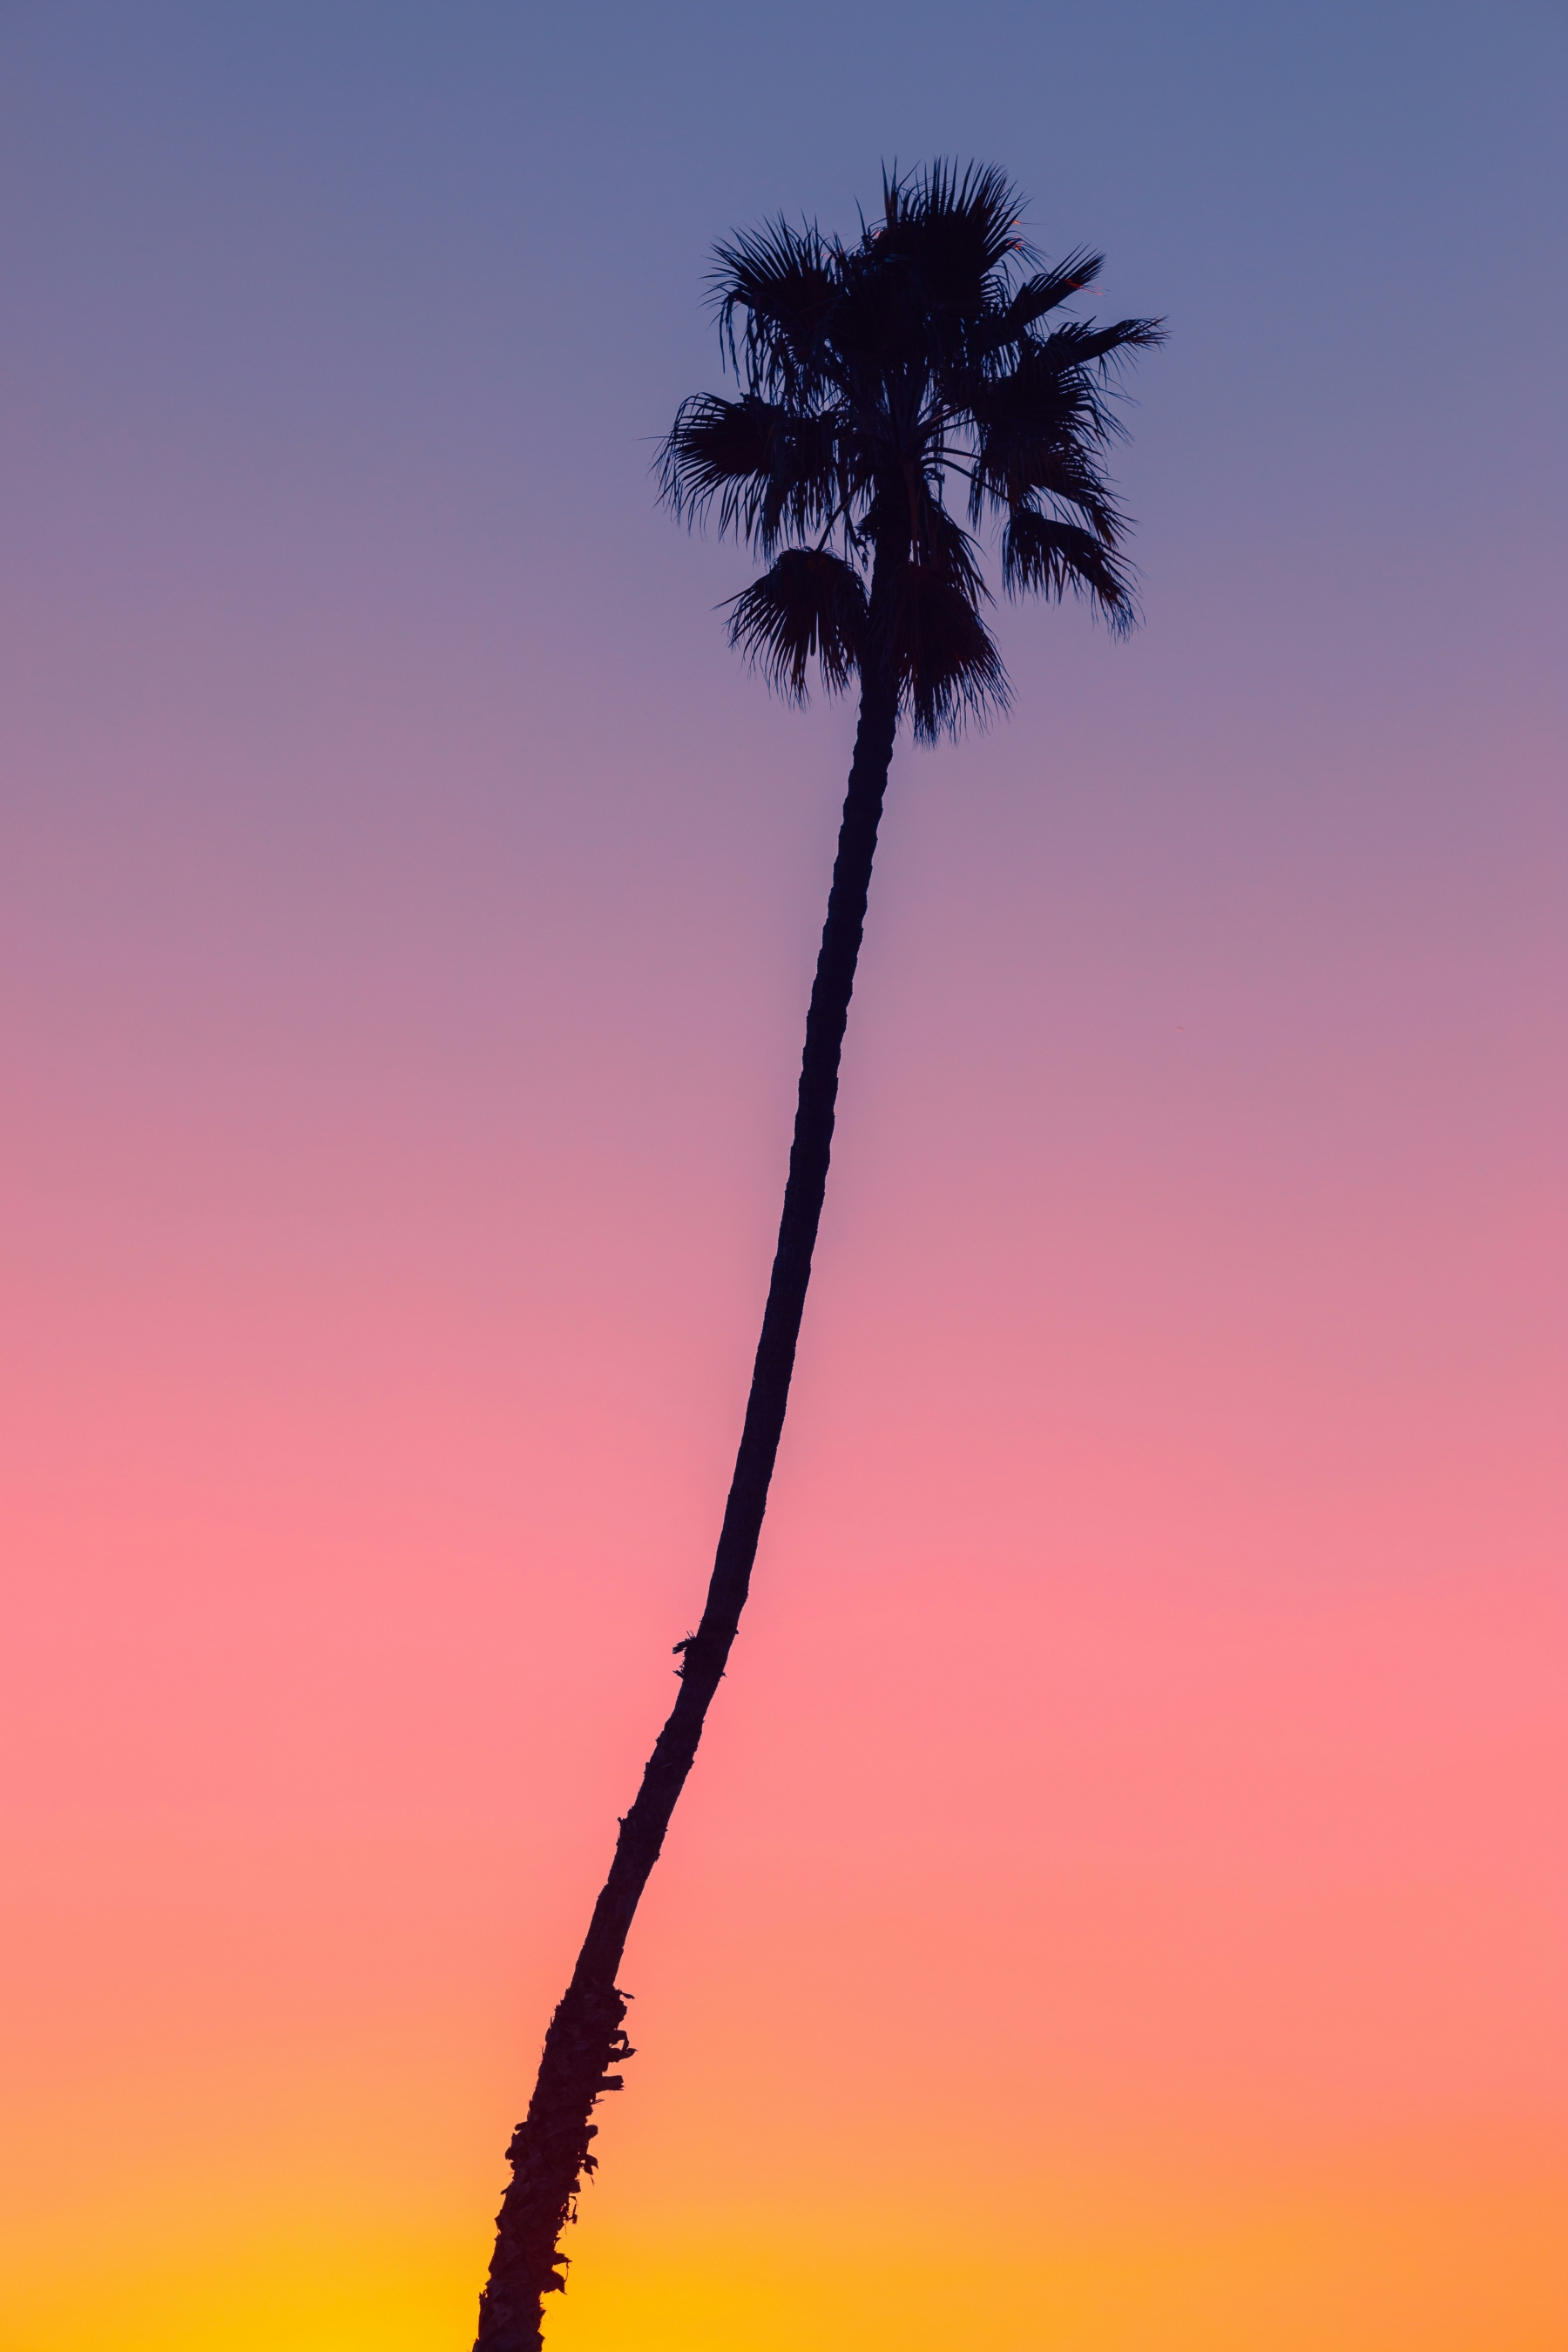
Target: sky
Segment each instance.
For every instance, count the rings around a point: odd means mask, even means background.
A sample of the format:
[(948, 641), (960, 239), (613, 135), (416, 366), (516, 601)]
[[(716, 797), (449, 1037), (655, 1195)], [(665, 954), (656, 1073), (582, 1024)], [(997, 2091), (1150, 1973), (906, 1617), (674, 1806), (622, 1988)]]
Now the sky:
[(1015, 713), (953, 747), (898, 750), (847, 1051), (834, 1172), (753, 1602), (625, 1965), (637, 2054), (606, 2107), (552, 2352), (1557, 2352), (1568, 2333), (1568, 1925), (1563, 1911), (1564, 1168), (1563, 16), (1544, 0), (714, 5), (11, 0), (0, 9), (4, 750), (5, 1781), (5, 2352), (460, 2352), (470, 2341), (509, 2136), (707, 1579), (765, 1283), (852, 711), (784, 709), (727, 654), (718, 606), (750, 570), (657, 509), (649, 458), (680, 397), (721, 382), (704, 279), (714, 238), (783, 211), (850, 231), (888, 164), (978, 155), (1016, 177), (1040, 247), (1104, 247), (1103, 315), (1163, 314), (1172, 340), (1139, 366), (1115, 470), (1137, 527), (1144, 628), (1117, 644), (1080, 609), (1000, 608)]

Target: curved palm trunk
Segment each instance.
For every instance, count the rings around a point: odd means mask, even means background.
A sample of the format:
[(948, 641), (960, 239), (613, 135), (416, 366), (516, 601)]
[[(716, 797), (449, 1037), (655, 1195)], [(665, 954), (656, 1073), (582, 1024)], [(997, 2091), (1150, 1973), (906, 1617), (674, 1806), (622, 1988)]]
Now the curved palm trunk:
[(626, 1998), (614, 1983), (633, 1917), (693, 1760), (708, 1710), (724, 1672), (748, 1590), (784, 1419), (829, 1165), (841, 1048), (863, 929), (870, 875), (897, 723), (896, 690), (879, 675), (863, 680), (858, 731), (824, 931), (809, 1008), (794, 1137), (777, 1246), (742, 1435), (705, 1607), (697, 1633), (684, 1643), (679, 1691), (619, 1832), (609, 1874), (595, 1906), (570, 1985), (551, 2021), (529, 2109), (507, 2152), (514, 2171), (500, 2209), (489, 2282), (481, 2298), (476, 2352), (536, 2352), (542, 2342), (542, 2297), (564, 2284), (559, 2242), (584, 2173), (592, 2171), (593, 2105), (601, 2092), (622, 2087), (610, 2067), (631, 2053), (623, 2029)]

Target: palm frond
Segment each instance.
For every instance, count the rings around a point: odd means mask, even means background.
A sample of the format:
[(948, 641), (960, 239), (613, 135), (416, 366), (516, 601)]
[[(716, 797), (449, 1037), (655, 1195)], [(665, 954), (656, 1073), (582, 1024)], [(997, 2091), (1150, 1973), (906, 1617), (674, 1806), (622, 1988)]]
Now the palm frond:
[(889, 602), (889, 645), (901, 707), (909, 712), (916, 739), (929, 743), (1009, 708), (1011, 693), (1000, 653), (972, 598), (959, 583), (933, 564), (913, 563), (900, 569)]
[[(782, 217), (756, 231), (742, 232), (715, 247), (711, 289), (722, 342), (737, 373), (743, 373), (753, 390), (796, 399), (809, 395), (824, 383), (825, 330), (843, 290), (842, 257), (812, 224), (796, 229)], [(738, 340), (737, 320), (744, 322)]]
[(1124, 352), (1161, 347), (1168, 339), (1163, 321), (1157, 319), (1125, 319), (1101, 330), (1094, 327), (1092, 322), (1067, 322), (1035, 346), (1042, 361), (1059, 367), (1080, 366), (1107, 359)]
[(912, 561), (958, 590), (973, 606), (989, 599), (976, 543), (942, 505), (928, 495), (920, 502), (911, 549)]
[(1060, 601), (1068, 590), (1089, 597), (1116, 634), (1124, 634), (1135, 625), (1134, 574), (1130, 564), (1092, 532), (1022, 505), (1011, 514), (1003, 537), (1003, 581), (1009, 595), (1035, 593)]
[(717, 500), (717, 527), (721, 537), (733, 531), (770, 556), (783, 535), (806, 536), (819, 530), (835, 509), (840, 472), (834, 416), (768, 402), (752, 393), (735, 402), (715, 395), (694, 395), (683, 403), (658, 458), (661, 496), (678, 516), (693, 525), (706, 519)]
[(826, 551), (794, 548), (781, 553), (770, 570), (732, 600), (728, 642), (747, 656), (776, 690), (800, 704), (807, 700), (807, 672), (813, 657), (817, 661), (826, 690), (842, 692), (856, 676), (866, 635), (868, 599), (858, 573), (848, 564)]
[(1100, 452), (1123, 431), (1107, 392), (1082, 359), (1082, 339), (1066, 328), (1040, 342), (1026, 339), (1013, 365), (971, 392), (975, 446), (969, 500), (972, 521), (978, 521), (988, 504), (1011, 508), (1043, 492), (1087, 513), (1100, 536), (1114, 541), (1121, 522), (1103, 472)]
[(951, 309), (973, 314), (983, 305), (994, 273), (1023, 247), (1019, 233), (1020, 194), (997, 166), (970, 164), (961, 173), (955, 162), (941, 158), (901, 181), (884, 182), (886, 224), (874, 241), (879, 250), (902, 256), (917, 266), (931, 300)]
[(1058, 437), (1020, 430), (986, 436), (972, 476), (970, 501), (973, 520), (986, 507), (1008, 512), (1044, 500), (1087, 523), (1101, 544), (1115, 547), (1124, 534), (1127, 523), (1103, 469), (1095, 460), (1094, 454), (1069, 435)]
[(1097, 278), (1105, 260), (1103, 255), (1085, 247), (1069, 254), (1055, 269), (1028, 278), (1018, 286), (1005, 308), (979, 329), (974, 346), (981, 352), (999, 350), (1017, 341), (1030, 326), (1078, 292), (1087, 289)]

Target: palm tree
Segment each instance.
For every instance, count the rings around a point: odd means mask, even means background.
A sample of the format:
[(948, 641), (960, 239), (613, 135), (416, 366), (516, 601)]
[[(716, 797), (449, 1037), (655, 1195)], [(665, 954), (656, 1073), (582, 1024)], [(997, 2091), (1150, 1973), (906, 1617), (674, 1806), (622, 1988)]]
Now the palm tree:
[(729, 639), (786, 696), (804, 702), (813, 662), (830, 693), (859, 684), (858, 725), (809, 1013), (780, 1231), (737, 1460), (699, 1629), (678, 1645), (679, 1689), (619, 1836), (571, 1982), (550, 2023), (530, 2109), (507, 2151), (512, 2167), (479, 2318), (477, 2352), (537, 2352), (543, 2295), (565, 2284), (559, 2240), (593, 2158), (595, 2100), (622, 2085), (626, 1997), (615, 1983), (630, 1926), (693, 1759), (744, 1606), (780, 1437), (828, 1169), (840, 1057), (889, 769), (900, 714), (925, 742), (1008, 705), (1008, 681), (981, 608), (987, 598), (976, 541), (946, 503), (950, 478), (965, 484), (968, 523), (1001, 519), (1001, 575), (1007, 593), (1081, 594), (1120, 632), (1134, 618), (1122, 517), (1106, 478), (1105, 457), (1118, 432), (1108, 376), (1120, 356), (1163, 340), (1157, 320), (1042, 323), (1096, 278), (1102, 257), (1079, 250), (1048, 269), (1018, 236), (1016, 194), (998, 169), (938, 164), (884, 183), (882, 216), (848, 245), (781, 221), (717, 247), (714, 291), (723, 353), (742, 389), (736, 400), (703, 394), (685, 401), (660, 451), (662, 498), (689, 524), (709, 518), (754, 548), (770, 567), (731, 604)]

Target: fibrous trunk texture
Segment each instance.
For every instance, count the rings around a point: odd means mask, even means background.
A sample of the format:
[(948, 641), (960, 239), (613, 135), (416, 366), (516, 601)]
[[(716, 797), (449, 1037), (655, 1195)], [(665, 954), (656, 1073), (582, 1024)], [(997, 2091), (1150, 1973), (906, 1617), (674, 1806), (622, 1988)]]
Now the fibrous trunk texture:
[(829, 1163), (842, 1044), (863, 929), (871, 869), (897, 722), (897, 693), (889, 679), (868, 674), (863, 682), (858, 725), (828, 906), (808, 1014), (795, 1122), (781, 1225), (740, 1446), (704, 1611), (697, 1633), (680, 1645), (680, 1688), (618, 1835), (614, 1859), (569, 1986), (549, 2025), (533, 2096), (508, 2151), (513, 2175), (501, 2204), (489, 2282), (481, 2299), (476, 2352), (539, 2352), (542, 2295), (563, 2287), (566, 2262), (558, 2246), (584, 2174), (594, 2170), (592, 2108), (601, 2093), (622, 2086), (613, 2065), (631, 2053), (624, 2032), (626, 1999), (615, 1981), (634, 1914), (694, 1758), (709, 1706), (723, 1675), (747, 1593), (781, 1433)]

